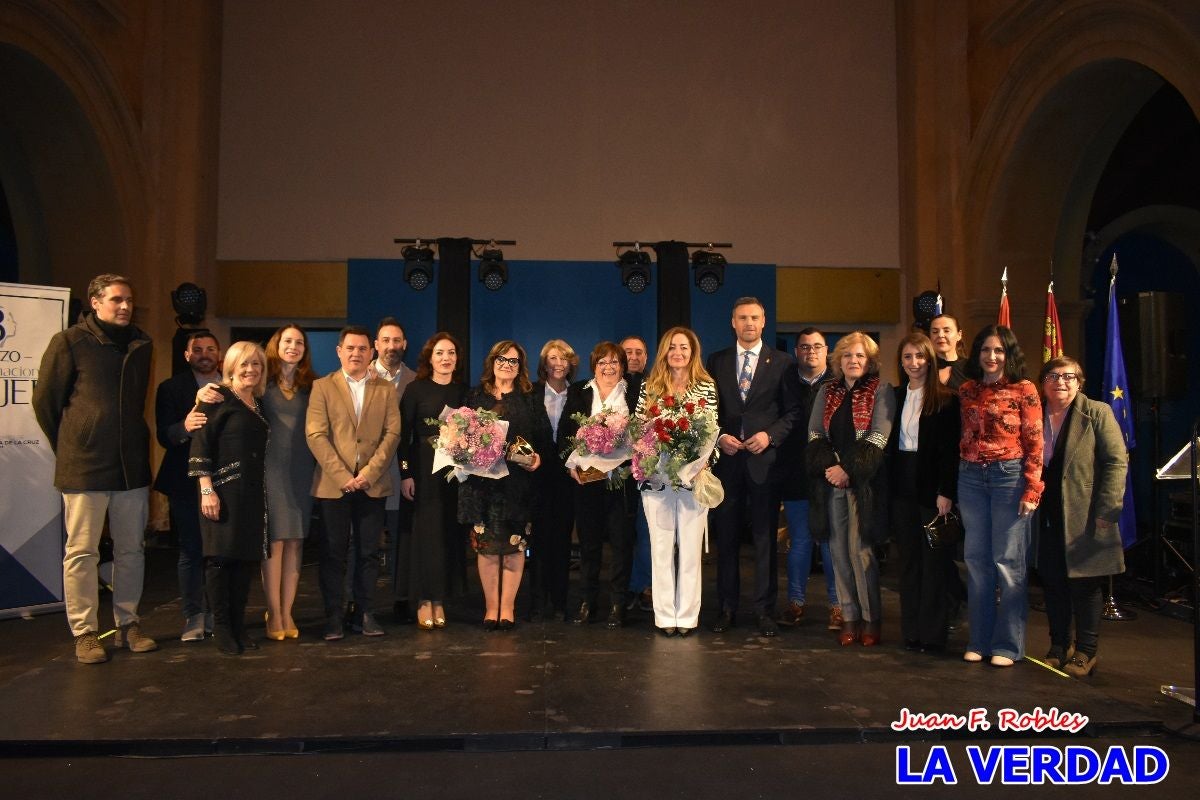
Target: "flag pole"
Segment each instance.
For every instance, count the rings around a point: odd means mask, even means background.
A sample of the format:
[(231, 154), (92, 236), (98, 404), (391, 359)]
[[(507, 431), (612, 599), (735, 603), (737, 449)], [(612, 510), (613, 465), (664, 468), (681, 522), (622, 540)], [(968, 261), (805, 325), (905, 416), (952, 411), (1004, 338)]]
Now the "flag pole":
[[(1129, 609), (1122, 608), (1116, 600), (1114, 592), (1114, 576), (1108, 575), (1108, 592), (1101, 615), (1103, 619), (1111, 621), (1131, 621), (1137, 619), (1137, 613)], [(1118, 264), (1115, 252), (1109, 267), (1110, 277), (1110, 295), (1115, 293), (1115, 281), (1118, 270)], [(1115, 308), (1110, 301), (1110, 309)]]

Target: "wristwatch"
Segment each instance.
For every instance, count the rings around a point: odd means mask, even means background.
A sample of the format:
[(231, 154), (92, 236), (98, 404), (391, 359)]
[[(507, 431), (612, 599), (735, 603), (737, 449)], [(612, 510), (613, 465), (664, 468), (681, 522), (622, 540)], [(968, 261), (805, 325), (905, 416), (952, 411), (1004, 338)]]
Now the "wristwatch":
[(210, 487), (202, 487), (200, 490), (200, 494), (203, 496), (208, 496), (214, 494), (214, 489)]

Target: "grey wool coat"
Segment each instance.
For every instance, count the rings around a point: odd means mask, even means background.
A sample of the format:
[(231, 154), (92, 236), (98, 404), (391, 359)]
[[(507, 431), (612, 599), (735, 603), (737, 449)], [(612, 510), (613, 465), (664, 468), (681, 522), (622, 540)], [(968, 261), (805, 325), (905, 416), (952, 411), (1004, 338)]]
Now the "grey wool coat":
[[(1061, 487), (1063, 528), (1068, 578), (1107, 576), (1124, 572), (1123, 548), (1117, 523), (1122, 511), (1128, 461), (1128, 456), (1119, 426), (1108, 404), (1089, 399), (1079, 392), (1072, 404), (1070, 413), (1060, 433), (1056, 451), (1063, 458)], [(1114, 523), (1106, 528), (1096, 528), (1096, 518)], [(1041, 525), (1033, 526), (1038, 536), (1047, 534)], [(1036, 542), (1032, 552), (1039, 552)], [(1038, 514), (1048, 513), (1044, 507)]]

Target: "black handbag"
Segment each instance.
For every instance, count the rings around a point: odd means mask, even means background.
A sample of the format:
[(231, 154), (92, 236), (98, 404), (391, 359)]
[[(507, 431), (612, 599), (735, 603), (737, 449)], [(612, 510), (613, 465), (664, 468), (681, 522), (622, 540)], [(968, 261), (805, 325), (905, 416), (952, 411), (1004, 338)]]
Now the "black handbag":
[(939, 515), (923, 526), (926, 539), (930, 547), (934, 549), (942, 549), (956, 546), (963, 536), (963, 527), (960, 517), (952, 510), (944, 515)]

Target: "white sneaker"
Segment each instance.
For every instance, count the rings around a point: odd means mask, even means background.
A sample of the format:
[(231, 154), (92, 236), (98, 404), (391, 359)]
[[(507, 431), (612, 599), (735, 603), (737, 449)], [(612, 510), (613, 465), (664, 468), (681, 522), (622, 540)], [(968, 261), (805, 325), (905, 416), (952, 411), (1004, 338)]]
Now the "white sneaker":
[(195, 614), (187, 618), (180, 639), (185, 642), (196, 641), (202, 641), (205, 637), (205, 621), (204, 614)]

